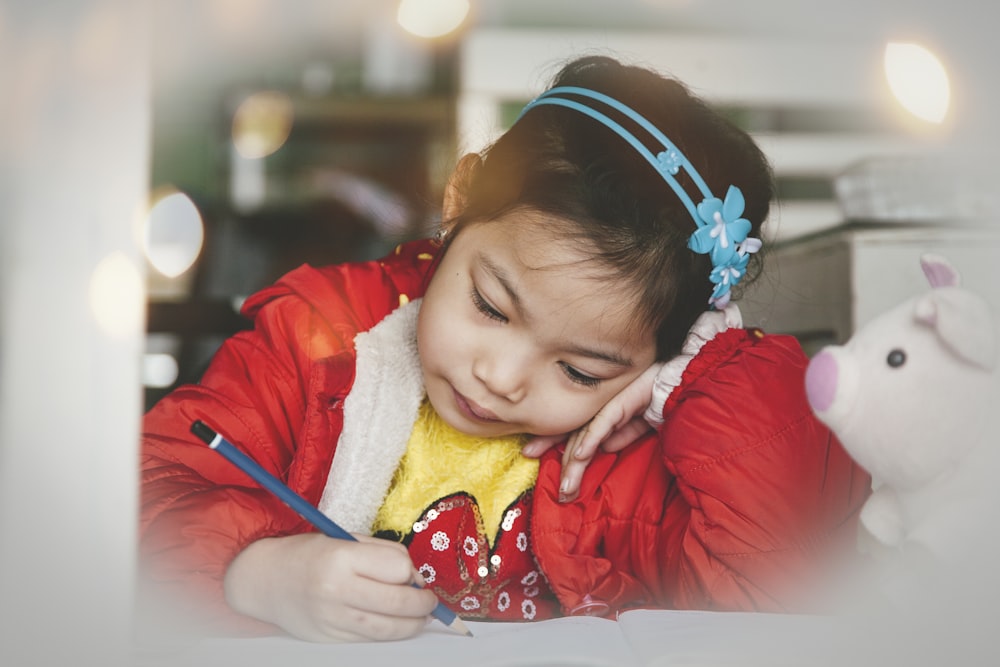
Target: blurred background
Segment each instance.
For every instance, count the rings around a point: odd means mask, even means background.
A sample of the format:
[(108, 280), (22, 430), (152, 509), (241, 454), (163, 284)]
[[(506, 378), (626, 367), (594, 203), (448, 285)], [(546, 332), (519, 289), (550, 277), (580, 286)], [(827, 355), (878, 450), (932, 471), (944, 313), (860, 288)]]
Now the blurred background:
[[(855, 326), (921, 283), (913, 247), (928, 221), (967, 220), (993, 206), (993, 193), (941, 163), (944, 148), (968, 136), (984, 92), (976, 79), (979, 54), (969, 48), (971, 15), (927, 3), (845, 4), (819, 11), (808, 3), (781, 1), (765, 5), (700, 0), (638, 0), (593, 2), (506, 0), (362, 1), (181, 0), (154, 4), (150, 53), (152, 73), (151, 177), (153, 216), (147, 231), (148, 323), (144, 377), (146, 407), (179, 383), (196, 379), (222, 338), (246, 324), (236, 313), (243, 298), (301, 262), (322, 263), (377, 256), (401, 240), (428, 233), (435, 222), (444, 181), (460, 152), (480, 149), (506, 127), (565, 59), (584, 53), (608, 53), (676, 75), (756, 136), (775, 163), (779, 195), (768, 230), (774, 250), (787, 246), (744, 308), (749, 318), (769, 330), (795, 333), (810, 350), (846, 338)], [(873, 234), (891, 224), (889, 235), (826, 235), (818, 248), (802, 242), (818, 232), (860, 222)], [(870, 286), (871, 270), (900, 276), (897, 283)], [(886, 243), (905, 254), (890, 268), (883, 261)], [(872, 269), (857, 260), (873, 243), (878, 251)]]
[(482, 147), (499, 134), (567, 58), (601, 52), (676, 75), (756, 137), (774, 162), (779, 194), (767, 227), (768, 271), (741, 303), (747, 322), (798, 336), (808, 351), (847, 339), (855, 327), (924, 286), (916, 258), (928, 250), (945, 253), (984, 295), (994, 299), (996, 128), (995, 39), (979, 2), (744, 2), (740, 0), (126, 0), (9, 0), (0, 5), (0, 429), (0, 645), (13, 656), (78, 657), (73, 641), (48, 642), (56, 631), (80, 640), (108, 665), (116, 662), (129, 624), (137, 434), (140, 414), (178, 383), (196, 379), (222, 338), (247, 325), (237, 313), (243, 298), (297, 265), (376, 257), (400, 241), (429, 233), (437, 220), (443, 184), (460, 153)]

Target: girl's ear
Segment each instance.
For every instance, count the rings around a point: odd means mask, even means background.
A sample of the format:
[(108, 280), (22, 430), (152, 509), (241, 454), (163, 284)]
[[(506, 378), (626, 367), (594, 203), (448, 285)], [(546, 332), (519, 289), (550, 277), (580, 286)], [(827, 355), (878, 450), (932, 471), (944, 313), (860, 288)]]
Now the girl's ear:
[(442, 227), (449, 232), (456, 219), (465, 209), (465, 194), (472, 177), (481, 164), (481, 157), (475, 153), (468, 153), (461, 158), (448, 180), (444, 190), (442, 213)]

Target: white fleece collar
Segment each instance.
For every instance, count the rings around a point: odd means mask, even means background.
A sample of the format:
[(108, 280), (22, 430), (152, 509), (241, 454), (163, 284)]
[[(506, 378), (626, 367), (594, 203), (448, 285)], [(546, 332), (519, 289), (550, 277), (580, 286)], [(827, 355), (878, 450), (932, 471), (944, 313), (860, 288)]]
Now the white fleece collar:
[(355, 336), (356, 372), (354, 384), (344, 402), (344, 424), (319, 506), (320, 510), (350, 532), (369, 533), (391, 483), (392, 478), (405, 451), (425, 393), (417, 349), (416, 328), (421, 300), (416, 299), (394, 311), (369, 331)]

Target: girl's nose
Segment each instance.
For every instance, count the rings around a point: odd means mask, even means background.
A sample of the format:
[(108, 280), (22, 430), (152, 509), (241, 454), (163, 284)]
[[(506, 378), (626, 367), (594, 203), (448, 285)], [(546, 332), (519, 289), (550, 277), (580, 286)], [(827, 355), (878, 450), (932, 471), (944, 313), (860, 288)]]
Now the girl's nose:
[(494, 349), (480, 355), (473, 364), (473, 374), (487, 389), (491, 393), (509, 402), (516, 403), (523, 399), (526, 392), (527, 382), (530, 371), (530, 366), (525, 359), (509, 350)]

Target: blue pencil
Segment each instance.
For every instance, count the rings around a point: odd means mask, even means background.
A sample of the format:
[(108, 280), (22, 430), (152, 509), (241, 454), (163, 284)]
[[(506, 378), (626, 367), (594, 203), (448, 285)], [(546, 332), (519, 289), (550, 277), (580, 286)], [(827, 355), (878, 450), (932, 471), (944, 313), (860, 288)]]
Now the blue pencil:
[[(327, 536), (332, 538), (357, 541), (352, 535), (337, 524), (267, 471), (263, 467), (201, 421), (195, 421), (190, 429), (194, 434), (274, 495)], [(432, 611), (433, 616), (452, 629), (464, 635), (471, 636), (470, 632), (456, 614), (439, 601), (438, 606)]]

